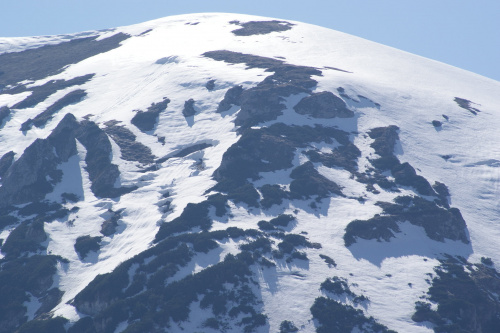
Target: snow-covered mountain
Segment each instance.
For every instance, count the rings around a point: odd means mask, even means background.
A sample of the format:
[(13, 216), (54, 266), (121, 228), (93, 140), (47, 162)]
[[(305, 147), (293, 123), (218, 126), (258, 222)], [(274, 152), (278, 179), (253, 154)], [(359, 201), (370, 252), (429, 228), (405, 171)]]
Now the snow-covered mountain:
[(0, 332), (500, 332), (500, 275), (495, 269), (500, 263), (500, 168), (500, 83), (469, 72), (342, 33), (303, 23), (235, 14), (198, 14), (169, 17), (128, 27), (70, 35), (0, 39)]

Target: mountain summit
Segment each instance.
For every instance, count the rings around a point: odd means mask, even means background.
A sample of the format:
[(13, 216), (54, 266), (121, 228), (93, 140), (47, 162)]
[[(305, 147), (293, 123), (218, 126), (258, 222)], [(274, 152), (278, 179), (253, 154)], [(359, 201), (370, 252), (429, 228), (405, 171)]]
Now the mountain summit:
[(342, 33), (304, 23), (236, 14), (196, 14), (175, 16), (121, 28), (69, 35), (0, 39), (0, 332), (129, 332), (500, 332), (499, 226), (500, 150), (500, 83), (463, 70)]

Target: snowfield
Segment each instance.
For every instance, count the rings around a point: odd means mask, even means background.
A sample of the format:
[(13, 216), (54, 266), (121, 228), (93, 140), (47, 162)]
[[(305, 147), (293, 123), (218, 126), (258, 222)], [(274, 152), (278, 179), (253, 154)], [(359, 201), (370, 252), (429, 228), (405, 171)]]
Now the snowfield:
[[(68, 216), (45, 223), (45, 249), (36, 253), (59, 255), (68, 262), (58, 264), (51, 288), (57, 287), (64, 293), (50, 314), (68, 319), (67, 328), (87, 315), (76, 309), (73, 299), (100, 274), (110, 273), (122, 263), (152, 247), (160, 226), (178, 219), (189, 204), (203, 203), (215, 191), (214, 173), (220, 166), (225, 154), (242, 136), (234, 122), (241, 108), (237, 105), (222, 113), (216, 111), (227, 90), (237, 85), (251, 90), (272, 73), (264, 68), (214, 60), (202, 55), (209, 51), (225, 50), (275, 59), (298, 66), (314, 67), (322, 72), (310, 78), (318, 82), (311, 94), (328, 91), (343, 99), (355, 117), (322, 119), (296, 113), (293, 108), (308, 92), (283, 98), (284, 109), (281, 116), (253, 127), (255, 131), (278, 123), (301, 126), (319, 125), (348, 132), (350, 141), (361, 151), (356, 165), (359, 172), (370, 170), (372, 160), (378, 157), (368, 133), (374, 128), (395, 125), (399, 128), (394, 154), (402, 163), (407, 162), (431, 184), (442, 182), (449, 188), (449, 204), (459, 209), (466, 223), (470, 244), (457, 240), (438, 241), (429, 238), (424, 228), (407, 222), (399, 223), (400, 231), (389, 241), (359, 239), (347, 248), (344, 241), (345, 228), (354, 220), (367, 220), (384, 211), (376, 202), (391, 202), (398, 196), (419, 194), (410, 186), (402, 186), (398, 193), (375, 185), (377, 193), (371, 192), (346, 169), (313, 163), (320, 175), (340, 186), (344, 196), (334, 194), (319, 200), (284, 199), (282, 204), (265, 209), (230, 200), (227, 214), (220, 218), (211, 207), (212, 231), (234, 227), (259, 230), (259, 221), (267, 221), (281, 214), (292, 214), (296, 219), (283, 232), (304, 235), (310, 243), (320, 243), (322, 248), (302, 248), (308, 260), (275, 259), (271, 253), (262, 254), (276, 266), (252, 265), (251, 270), (257, 284), (251, 286), (262, 303), (255, 308), (267, 317), (267, 324), (255, 328), (254, 332), (278, 332), (284, 319), (292, 321), (301, 332), (316, 332), (319, 326), (310, 309), (317, 297), (328, 295), (320, 286), (325, 279), (335, 276), (346, 279), (351, 291), (370, 300), (356, 304), (347, 296), (329, 296), (359, 310), (389, 329), (399, 332), (433, 332), (432, 323), (412, 321), (415, 305), (429, 290), (429, 280), (444, 253), (463, 257), (472, 263), (479, 263), (482, 257), (491, 258), (496, 268), (500, 263), (500, 252), (498, 248), (500, 211), (500, 83), (473, 73), (343, 33), (291, 20), (292, 29), (240, 37), (231, 32), (239, 26), (230, 22), (269, 21), (273, 19), (245, 15), (216, 13), (174, 16), (126, 27), (71, 35), (0, 39), (0, 53), (17, 52), (84, 37), (98, 36), (97, 42), (120, 32), (129, 35), (118, 47), (67, 66), (60, 72), (28, 83), (26, 87), (38, 87), (52, 80), (66, 80), (93, 73), (92, 80), (57, 91), (32, 107), (17, 109), (12, 107), (30, 95), (28, 91), (14, 94), (0, 93), (0, 106), (12, 108), (9, 116), (0, 126), (0, 157), (13, 150), (16, 161), (35, 139), (48, 137), (67, 113), (73, 114), (78, 121), (91, 120), (105, 131), (112, 120), (127, 128), (158, 159), (167, 157), (151, 168), (137, 161), (126, 160), (119, 144), (112, 140), (112, 163), (118, 166), (120, 174), (114, 187), (138, 187), (133, 191), (112, 199), (100, 197), (93, 193), (85, 159), (88, 153), (84, 145), (77, 141), (77, 154), (58, 166), (63, 178), (44, 199), (61, 203), (61, 193), (75, 193), (82, 200), (63, 203), (71, 211)], [(217, 240), (218, 247), (205, 253), (198, 252), (188, 264), (166, 281), (166, 285), (198, 273), (223, 261), (227, 254), (237, 255), (250, 240), (244, 238)], [(306, 151), (314, 149), (327, 155), (341, 145), (335, 142), (312, 142), (294, 151), (293, 167), (259, 174), (260, 179), (250, 180), (257, 190), (267, 184), (279, 184), (289, 191), (291, 170), (309, 161)], [(20, 132), (21, 124), (35, 117), (66, 94), (78, 88), (88, 93), (83, 100), (65, 107), (43, 126)], [(214, 316), (209, 308), (203, 308), (198, 301), (190, 305), (191, 313), (187, 321), (170, 321), (169, 332), (219, 331), (203, 325), (206, 319)], [(131, 123), (138, 110), (144, 111), (166, 98), (170, 101), (151, 131), (142, 131)], [(81, 258), (74, 248), (77, 238), (86, 235), (102, 237), (99, 250)], [(101, 225), (113, 212), (120, 212), (116, 230), (112, 235), (101, 235)], [(199, 143), (210, 144), (207, 148), (177, 158), (176, 153)], [(30, 321), (42, 302), (31, 294), (27, 314)], [(457, 105), (456, 97), (468, 100), (479, 112), (475, 114)], [(182, 111), (189, 98), (194, 100), (195, 115), (185, 117)], [(242, 332), (238, 316), (224, 332)], [(0, 230), (0, 239), (6, 239), (19, 223)], [(125, 320), (116, 327), (115, 332), (125, 331), (130, 324)], [(327, 265), (320, 254), (333, 258), (337, 266)], [(207, 90), (206, 83), (215, 79), (214, 90)], [(273, 250), (278, 250), (279, 239), (273, 238)], [(433, 126), (432, 120), (441, 121), (441, 126)], [(394, 179), (388, 170), (384, 176)]]

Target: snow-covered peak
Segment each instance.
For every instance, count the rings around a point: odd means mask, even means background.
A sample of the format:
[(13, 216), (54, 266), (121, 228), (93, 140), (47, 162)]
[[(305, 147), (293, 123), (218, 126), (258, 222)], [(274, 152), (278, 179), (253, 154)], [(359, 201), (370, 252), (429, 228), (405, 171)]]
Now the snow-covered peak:
[[(500, 83), (473, 73), (343, 33), (299, 22), (237, 14), (208, 13), (174, 16), (125, 27), (70, 35), (0, 39), (0, 232), (1, 258), (0, 282), (16, 288), (5, 304), (0, 301), (0, 331), (40, 332), (52, 326), (67, 332), (154, 332), (158, 331), (255, 332), (329, 332), (333, 330), (360, 332), (427, 332), (451, 329), (449, 325), (498, 328), (498, 276), (494, 268), (500, 261), (495, 240), (500, 238), (498, 198)], [(481, 290), (469, 317), (450, 312), (441, 304), (455, 304), (460, 314), (462, 302), (473, 302), (460, 283)], [(487, 307), (487, 314), (472, 315)]]

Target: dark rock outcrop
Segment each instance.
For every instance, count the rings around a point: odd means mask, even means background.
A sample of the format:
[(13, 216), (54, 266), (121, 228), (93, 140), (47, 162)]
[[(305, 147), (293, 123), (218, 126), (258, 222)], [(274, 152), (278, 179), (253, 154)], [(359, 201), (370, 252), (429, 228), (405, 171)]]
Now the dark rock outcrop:
[(167, 97), (162, 102), (156, 103), (152, 103), (151, 107), (148, 107), (147, 111), (137, 111), (136, 115), (132, 118), (131, 123), (137, 127), (137, 128), (143, 132), (147, 132), (153, 130), (158, 120), (159, 114), (166, 109), (170, 101)]
[(294, 24), (284, 21), (273, 20), (271, 21), (252, 21), (241, 23), (238, 21), (233, 21), (230, 23), (239, 25), (243, 28), (237, 29), (232, 31), (233, 34), (237, 36), (242, 36), (261, 35), (268, 34), (272, 32), (277, 32), (290, 30)]
[[(26, 308), (23, 303), (29, 300), (27, 292), (31, 293), (35, 297), (41, 300), (42, 304), (39, 310), (46, 312), (45, 310), (53, 307), (54, 302), (50, 304), (49, 299), (57, 298), (57, 291), (49, 288), (53, 285), (53, 277), (57, 270), (56, 266), (58, 262), (63, 262), (62, 258), (50, 255), (34, 255), (28, 257), (18, 258), (8, 261), (3, 260), (0, 270), (0, 303), (0, 333), (7, 333), (14, 332), (22, 324), (26, 321)], [(38, 329), (33, 332), (43, 332)]]
[(76, 134), (77, 139), (84, 145), (87, 151), (85, 160), (90, 181), (92, 182), (91, 189), (96, 196), (113, 198), (129, 192), (136, 188), (115, 188), (114, 185), (120, 175), (117, 165), (111, 163), (112, 149), (109, 139), (105, 132), (101, 129), (92, 121), (85, 120), (81, 122)]
[(366, 317), (361, 309), (356, 309), (351, 306), (326, 297), (317, 297), (314, 303), (310, 310), (313, 317), (319, 324), (317, 328), (316, 332), (320, 333), (341, 332), (350, 332), (354, 331), (364, 333), (397, 333), (380, 324), (372, 317)]
[(35, 252), (41, 248), (40, 244), (47, 239), (47, 236), (44, 229), (44, 223), (39, 219), (35, 219), (33, 220), (25, 221), (15, 228), (9, 235), (2, 247), (2, 252), (9, 258), (14, 258), (23, 253), (30, 252)]
[(396, 198), (394, 203), (378, 202), (377, 205), (383, 208), (383, 215), (377, 215), (371, 219), (362, 221), (356, 220), (347, 225), (344, 240), (347, 247), (356, 242), (356, 238), (367, 239), (372, 239), (389, 241), (396, 233), (400, 231), (398, 223), (407, 221), (414, 225), (423, 227), (428, 237), (433, 240), (442, 242), (446, 239), (459, 240), (466, 244), (470, 243), (469, 242), (466, 224), (460, 212), (457, 208), (439, 207), (436, 202), (427, 200), (423, 198), (415, 196), (401, 196)]
[(442, 126), (442, 122), (437, 120), (433, 120), (432, 123), (433, 126), (437, 128), (440, 128)]
[(351, 173), (355, 173), (357, 169), (357, 161), (361, 154), (360, 150), (356, 146), (350, 142), (348, 142), (341, 146), (337, 147), (330, 153), (320, 152), (316, 150), (309, 150), (305, 152), (305, 156), (306, 154), (312, 162), (321, 162), (325, 166), (330, 168), (334, 167), (338, 167), (343, 168), (351, 172)]
[(16, 104), (11, 108), (16, 109), (21, 109), (33, 107), (35, 106), (57, 91), (60, 90), (77, 85), (81, 85), (87, 82), (93, 78), (94, 74), (89, 74), (82, 76), (78, 77), (68, 80), (51, 80), (41, 86), (37, 86), (28, 88), (24, 86), (17, 86), (14, 88), (2, 91), (4, 93), (11, 94), (15, 94), (26, 91), (31, 91), (31, 95), (30, 95), (20, 102)]
[(237, 85), (227, 90), (223, 99), (219, 104), (216, 112), (221, 112), (228, 111), (231, 107), (233, 105), (237, 105), (237, 106), (241, 105), (241, 95), (243, 91), (243, 87), (241, 85)]
[(119, 219), (123, 216), (121, 214), (122, 210), (114, 211), (110, 209), (109, 211), (108, 209), (107, 215), (109, 215), (103, 223), (102, 223), (100, 232), (105, 236), (110, 236), (116, 232), (116, 228), (118, 227), (118, 223)]
[(111, 163), (111, 145), (107, 136), (96, 124), (88, 120), (78, 123), (73, 115), (67, 114), (47, 139), (36, 139), (12, 165), (7, 171), (2, 179), (2, 187), (0, 187), (0, 206), (4, 206), (44, 200), (45, 195), (53, 190), (55, 184), (62, 180), (62, 172), (57, 168), (60, 163), (65, 162), (77, 152), (75, 138), (79, 140), (85, 147), (87, 151), (86, 160), (89, 177), (92, 183), (91, 189), (97, 196), (108, 197), (116, 197), (133, 190), (136, 188), (115, 188), (114, 185), (119, 176), (119, 171), (117, 166)]
[(152, 153), (150, 148), (146, 146), (141, 143), (136, 141), (136, 136), (129, 130), (124, 126), (120, 126), (114, 123), (105, 127), (105, 132), (113, 139), (120, 148), (121, 153), (121, 157), (125, 160), (132, 161), (136, 161), (145, 164), (154, 163), (155, 157)]
[(57, 155), (61, 160), (63, 162), (67, 162), (69, 158), (77, 153), (76, 143), (75, 140), (76, 136), (76, 132), (80, 125), (76, 119), (73, 114), (67, 113), (57, 126), (48, 137), (47, 139), (50, 143), (55, 149)]
[(212, 79), (208, 81), (207, 82), (205, 86), (208, 91), (213, 91), (215, 87), (215, 81), (216, 80)]
[[(432, 281), (424, 301), (418, 301), (415, 307), (416, 311), (412, 317), (415, 322), (431, 322), (435, 332), (473, 332), (492, 333), (497, 332), (500, 327), (500, 301), (497, 296), (500, 292), (500, 275), (494, 268), (481, 264), (471, 264), (463, 258), (456, 258), (449, 256), (440, 260), (441, 264), (435, 268), (435, 276)], [(428, 300), (437, 305), (437, 309), (431, 309), (431, 304)]]
[(6, 206), (12, 204), (19, 204), (34, 201), (39, 201), (44, 199), (45, 195), (53, 190), (53, 185), (61, 177), (60, 172), (57, 168), (59, 158), (55, 155), (53, 147), (48, 140), (36, 139), (24, 152), (20, 158), (14, 162), (2, 179), (2, 187), (0, 187), (0, 206)]
[(348, 109), (344, 101), (330, 92), (324, 91), (325, 92), (316, 93), (302, 99), (298, 104), (294, 106), (294, 110), (301, 115), (309, 115), (315, 118), (321, 118), (325, 119), (334, 118), (350, 118), (354, 116), (354, 112)]
[(10, 151), (6, 153), (0, 158), (0, 178), (3, 178), (8, 169), (12, 164), (14, 159), (15, 153), (12, 151)]
[(184, 106), (182, 113), (184, 117), (189, 117), (193, 116), (197, 113), (194, 107), (195, 101), (192, 99), (188, 99), (190, 100), (185, 101)]
[[(318, 83), (310, 77), (313, 75), (321, 75), (321, 71), (315, 68), (288, 64), (280, 60), (235, 52), (225, 50), (205, 52), (203, 55), (212, 59), (229, 63), (241, 63), (245, 64), (250, 68), (263, 68), (270, 72), (275, 73), (267, 77), (255, 87), (242, 91), (240, 97), (236, 99), (236, 103), (240, 103), (241, 109), (236, 118), (235, 124), (240, 127), (240, 131), (263, 122), (273, 120), (282, 115), (282, 111), (287, 107), (282, 103), (284, 98), (293, 94), (304, 93), (310, 93), (310, 89)], [(224, 102), (220, 111), (227, 110), (230, 104)]]
[(469, 100), (457, 97), (455, 97), (454, 100), (460, 107), (470, 112), (474, 115), (476, 115), (481, 112), (479, 109), (472, 107), (471, 103), (472, 104), (476, 104)]
[(394, 155), (394, 147), (399, 138), (398, 133), (399, 129), (396, 125), (391, 125), (387, 127), (380, 127), (372, 129), (368, 132), (371, 139), (375, 139), (371, 146), (380, 157), (388, 157)]
[(36, 116), (32, 121), (33, 125), (39, 128), (43, 126), (51, 119), (54, 114), (62, 109), (67, 106), (73, 104), (80, 102), (87, 94), (83, 89), (78, 89), (70, 92), (50, 106), (44, 111)]
[(75, 250), (78, 254), (81, 259), (85, 259), (85, 258), (89, 252), (93, 251), (95, 252), (99, 251), (100, 247), (100, 243), (102, 239), (102, 237), (92, 237), (88, 235), (84, 235), (86, 236), (81, 236), (77, 238), (74, 246)]
[(13, 85), (24, 80), (39, 80), (59, 72), (66, 66), (70, 64), (74, 64), (92, 56), (102, 53), (107, 52), (120, 46), (120, 42), (130, 37), (130, 35), (119, 33), (110, 37), (97, 41), (97, 36), (74, 39), (69, 41), (53, 45), (46, 45), (38, 48), (30, 49), (20, 52), (4, 53), (0, 55), (0, 86), (4, 86)]
[(6, 106), (2, 106), (1, 108), (0, 106), (0, 128), (1, 128), (5, 119), (9, 116), (11, 112), (10, 108)]
[(392, 174), (395, 178), (395, 182), (401, 185), (406, 186), (411, 186), (415, 188), (417, 192), (423, 195), (435, 195), (435, 193), (428, 181), (424, 177), (417, 175), (415, 170), (409, 163), (405, 162), (406, 163), (399, 164), (395, 166), (391, 169)]
[(313, 164), (309, 161), (291, 171), (290, 177), (294, 180), (290, 184), (290, 190), (292, 198), (308, 198), (315, 195), (321, 198), (329, 196), (330, 194), (343, 195), (340, 186), (323, 176), (314, 168)]

